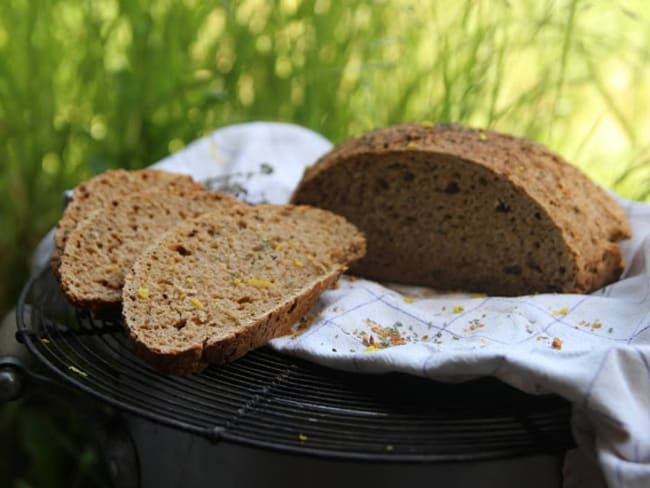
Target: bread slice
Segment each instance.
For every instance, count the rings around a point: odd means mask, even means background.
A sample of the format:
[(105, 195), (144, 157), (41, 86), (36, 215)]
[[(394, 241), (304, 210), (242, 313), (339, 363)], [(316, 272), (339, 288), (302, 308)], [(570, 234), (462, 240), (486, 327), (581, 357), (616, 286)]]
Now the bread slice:
[(322, 292), (336, 281), (348, 264), (365, 253), (365, 239), (357, 229), (342, 218), (324, 210), (301, 206), (260, 205), (248, 208), (232, 208), (230, 212), (212, 212), (178, 225), (142, 254), (127, 274), (123, 291), (123, 318), (136, 352), (160, 371), (175, 374), (187, 374), (200, 371), (209, 364), (219, 364), (232, 361), (273, 338), (287, 333), (290, 326), (307, 313)]
[(457, 125), (401, 124), (368, 133), (341, 143), (306, 171), (292, 198), (292, 203), (319, 206), (344, 216), (366, 234), (369, 246), (367, 256), (352, 267), (352, 272), (378, 280), (430, 286), (439, 289), (459, 289), (498, 295), (518, 295), (539, 292), (590, 292), (618, 279), (623, 267), (618, 241), (631, 237), (631, 230), (623, 210), (614, 199), (577, 169), (541, 145), (519, 138), (491, 131), (465, 128)]
[(117, 202), (130, 193), (159, 188), (204, 189), (204, 187), (188, 176), (159, 170), (138, 170), (134, 171), (120, 170), (109, 170), (82, 183), (74, 189), (71, 200), (66, 207), (62, 217), (58, 223), (54, 238), (54, 248), (51, 260), (51, 267), (57, 277), (61, 258), (68, 235), (83, 218), (95, 210), (103, 207), (108, 203)]
[(59, 270), (62, 289), (69, 299), (77, 305), (91, 310), (96, 314), (104, 315), (119, 314), (125, 273), (144, 250), (163, 233), (181, 221), (194, 218), (208, 211), (221, 211), (233, 206), (246, 205), (224, 194), (194, 189), (187, 191), (175, 189), (165, 189), (156, 191), (137, 192), (110, 203), (92, 212), (73, 229), (68, 235)]

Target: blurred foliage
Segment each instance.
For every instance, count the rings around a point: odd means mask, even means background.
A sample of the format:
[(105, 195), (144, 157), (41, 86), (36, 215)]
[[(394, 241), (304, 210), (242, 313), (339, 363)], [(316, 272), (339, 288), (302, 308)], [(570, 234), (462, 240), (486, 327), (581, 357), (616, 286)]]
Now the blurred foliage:
[(111, 486), (106, 468), (99, 456), (97, 448), (97, 441), (85, 422), (69, 407), (68, 400), (37, 394), (3, 406), (0, 418), (0, 430), (3, 442), (0, 446), (0, 486), (11, 488), (58, 488), (64, 486), (71, 488), (89, 487), (106, 488)]
[[(589, 2), (585, 0), (462, 0), (457, 2), (426, 0), (79, 0), (11, 0), (0, 2), (0, 274), (0, 313), (12, 306), (28, 274), (30, 257), (38, 241), (61, 215), (62, 191), (109, 167), (138, 168), (152, 163), (219, 126), (250, 120), (282, 120), (304, 125), (335, 141), (371, 128), (407, 120), (454, 121), (526, 135), (560, 152), (602, 184), (612, 186), (624, 196), (646, 200), (650, 195), (650, 153), (648, 147), (650, 91), (650, 7), (642, 0)], [(47, 472), (50, 458), (27, 447), (41, 441), (24, 439), (22, 453)]]

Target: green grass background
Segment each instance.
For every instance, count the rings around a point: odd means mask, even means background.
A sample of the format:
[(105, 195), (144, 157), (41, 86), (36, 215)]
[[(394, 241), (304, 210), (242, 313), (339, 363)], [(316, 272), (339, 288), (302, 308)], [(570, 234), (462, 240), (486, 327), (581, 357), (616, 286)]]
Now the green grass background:
[[(453, 121), (515, 133), (543, 142), (586, 171), (593, 179), (629, 198), (645, 200), (650, 196), (650, 6), (646, 1), (508, 0), (241, 0), (8, 0), (0, 3), (0, 311), (3, 315), (13, 306), (28, 274), (30, 257), (38, 241), (62, 214), (62, 191), (107, 168), (138, 168), (152, 163), (222, 125), (253, 120), (279, 120), (302, 124), (336, 141), (368, 129), (402, 121)], [(29, 402), (3, 409), (0, 429), (14, 441), (25, 462), (14, 472), (0, 461), (0, 486), (61, 486), (63, 463), (51, 462), (57, 443), (75, 444), (29, 426), (36, 422), (52, 422), (52, 416), (34, 414), (35, 421), (26, 421), (21, 411), (42, 411)], [(91, 460), (72, 471), (76, 486), (93, 485), (91, 454), (79, 448), (65, 452)]]

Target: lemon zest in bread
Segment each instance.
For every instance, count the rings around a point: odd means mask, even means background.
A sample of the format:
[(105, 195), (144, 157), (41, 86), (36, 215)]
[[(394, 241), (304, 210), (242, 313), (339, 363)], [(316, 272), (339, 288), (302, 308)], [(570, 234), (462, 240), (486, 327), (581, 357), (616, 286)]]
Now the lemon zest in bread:
[(204, 307), (202, 302), (197, 298), (196, 297), (192, 297), (190, 300), (193, 305), (197, 308), (201, 309)]
[(303, 263), (300, 259), (296, 258), (295, 258), (293, 262), (296, 267), (303, 267)]
[(274, 285), (272, 282), (267, 280), (255, 278), (249, 278), (248, 280), (248, 284), (250, 284), (254, 286), (265, 287), (273, 287)]
[(144, 299), (148, 299), (149, 297), (149, 291), (148, 289), (143, 287), (139, 287), (137, 291), (137, 294), (139, 298)]

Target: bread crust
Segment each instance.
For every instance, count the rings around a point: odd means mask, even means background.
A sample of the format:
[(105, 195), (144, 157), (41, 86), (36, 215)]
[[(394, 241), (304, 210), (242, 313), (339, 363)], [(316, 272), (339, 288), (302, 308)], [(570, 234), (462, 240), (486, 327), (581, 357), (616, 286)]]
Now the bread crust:
[[(444, 288), (462, 288), (494, 294), (514, 295), (552, 291), (588, 293), (618, 279), (623, 267), (618, 241), (631, 237), (631, 229), (624, 211), (612, 197), (589, 180), (583, 173), (543, 146), (525, 139), (492, 131), (466, 128), (455, 124), (418, 124), (408, 123), (381, 129), (344, 141), (307, 169), (292, 197), (291, 203), (317, 205), (341, 214), (368, 234), (369, 248), (367, 256), (352, 268), (354, 272), (376, 279)], [(427, 278), (415, 268), (432, 268), (428, 262), (409, 262), (406, 258), (414, 249), (387, 242), (401, 230), (400, 223), (409, 218), (438, 229), (431, 221), (447, 217), (455, 198), (459, 209), (468, 198), (477, 204), (486, 187), (493, 192), (495, 212), (508, 213), (511, 220), (518, 210), (517, 226), (502, 238), (513, 242), (528, 236), (515, 234), (535, 227), (545, 229), (549, 248), (554, 254), (553, 266), (558, 270), (545, 284), (539, 277), (546, 271), (524, 270), (519, 285), (515, 278), (499, 279), (506, 274), (494, 268), (491, 276), (473, 280), (469, 276), (490, 260), (491, 249), (487, 249), (470, 264), (459, 259), (449, 265), (468, 265), (463, 269), (442, 270), (442, 264)], [(417, 186), (418, 181), (435, 181), (429, 176), (438, 171), (449, 185), (435, 188), (435, 183), (418, 187), (418, 194), (405, 190), (396, 197), (393, 225), (385, 222), (382, 234), (362, 211), (369, 213), (373, 208), (369, 200), (383, 206), (377, 211), (386, 212), (387, 207), (378, 195), (392, 191), (395, 180), (381, 182), (382, 173), (390, 173), (394, 165), (394, 174), (411, 175), (401, 183), (405, 188)], [(488, 238), (493, 223), (501, 224), (506, 215), (488, 217), (492, 221), (477, 224), (467, 212), (465, 218), (473, 225), (482, 225)], [(458, 220), (455, 234), (451, 231), (443, 237), (453, 242), (454, 235), (463, 235), (461, 211), (451, 210), (452, 217)], [(525, 256), (519, 256), (510, 267), (502, 262), (501, 269), (517, 270), (527, 265)], [(507, 205), (500, 201), (497, 190), (506, 193), (511, 200)], [(380, 262), (379, 254), (395, 260), (396, 266)], [(525, 243), (515, 246), (519, 251), (532, 253)], [(346, 180), (348, 196), (344, 196), (339, 181)], [(434, 208), (426, 217), (421, 210), (426, 206)], [(454, 242), (459, 254), (463, 250), (462, 242)], [(420, 239), (435, 245), (436, 241), (420, 235)], [(476, 214), (487, 215), (482, 208), (475, 207)], [(453, 173), (465, 179), (460, 186)], [(453, 261), (454, 253), (452, 248), (446, 255)], [(445, 210), (434, 210), (440, 201)], [(539, 268), (545, 263), (535, 262), (531, 266)], [(430, 254), (429, 259), (435, 261), (438, 256)], [(488, 239), (496, 247), (500, 242)]]

